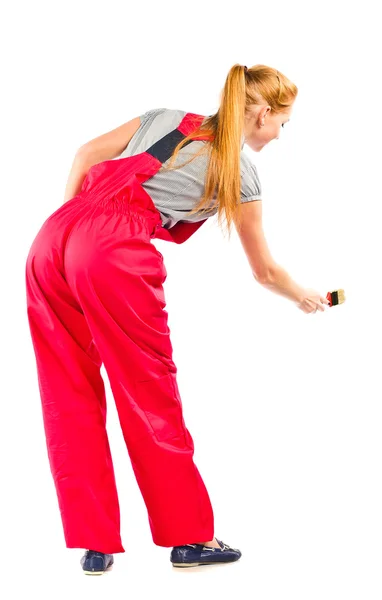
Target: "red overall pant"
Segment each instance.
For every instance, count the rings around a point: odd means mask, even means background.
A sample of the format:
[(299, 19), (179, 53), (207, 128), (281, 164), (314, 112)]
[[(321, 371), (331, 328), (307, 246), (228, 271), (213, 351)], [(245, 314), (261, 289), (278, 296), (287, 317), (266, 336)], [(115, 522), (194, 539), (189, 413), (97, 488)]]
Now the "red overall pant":
[(104, 364), (110, 383), (123, 435), (136, 479), (146, 505), (153, 543), (166, 547), (214, 539), (214, 516), (208, 493), (193, 459), (194, 450), (193, 439), (184, 422), (168, 323), (163, 285), (167, 274), (162, 255), (150, 241), (155, 237), (179, 243), (184, 242), (206, 220), (195, 223), (179, 223), (169, 231), (162, 227), (160, 214), (141, 184), (154, 175), (173, 152), (175, 145), (201, 122), (202, 116), (188, 113), (178, 127), (143, 153), (122, 159), (105, 161), (91, 167), (78, 195), (65, 203), (45, 221), (33, 242), (27, 258), (25, 274), (28, 319), (36, 361), (50, 471), (53, 475), (67, 548), (93, 549), (106, 553), (125, 552), (121, 542), (119, 501), (106, 427), (106, 396), (100, 368)]

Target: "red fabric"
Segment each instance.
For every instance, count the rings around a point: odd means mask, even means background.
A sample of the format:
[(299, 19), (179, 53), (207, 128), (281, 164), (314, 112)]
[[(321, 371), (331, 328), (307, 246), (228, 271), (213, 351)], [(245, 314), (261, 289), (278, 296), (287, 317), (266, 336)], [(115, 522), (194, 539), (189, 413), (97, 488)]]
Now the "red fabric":
[[(103, 363), (106, 369), (131, 463), (145, 504), (154, 543), (166, 547), (214, 539), (214, 515), (207, 490), (193, 458), (194, 450), (193, 439), (184, 422), (180, 393), (178, 387), (163, 287), (167, 274), (162, 255), (151, 242), (161, 227), (160, 215), (149, 196), (140, 184), (157, 171), (162, 164), (150, 155), (143, 153), (134, 157), (101, 163), (90, 169), (80, 193), (57, 210), (44, 222), (29, 250), (25, 271), (27, 314), (35, 356), (49, 463), (54, 480), (67, 548), (92, 549), (107, 553), (124, 552), (120, 532), (120, 512), (112, 460), (106, 428), (107, 407), (104, 384), (100, 372)], [(195, 229), (184, 225), (174, 237), (185, 241)]]
[(159, 226), (154, 236), (156, 238), (180, 244), (184, 242), (199, 229), (207, 219), (196, 222), (189, 222), (185, 223), (177, 222), (173, 227), (169, 229)]

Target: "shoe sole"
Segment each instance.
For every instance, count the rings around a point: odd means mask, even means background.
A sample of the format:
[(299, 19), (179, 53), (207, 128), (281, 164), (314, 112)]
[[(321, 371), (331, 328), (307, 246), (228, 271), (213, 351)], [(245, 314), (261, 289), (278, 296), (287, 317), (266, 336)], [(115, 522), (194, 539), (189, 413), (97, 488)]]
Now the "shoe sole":
[(240, 559), (237, 559), (233, 561), (215, 561), (205, 562), (185, 563), (172, 563), (173, 568), (174, 567), (178, 567), (183, 568), (200, 566), (207, 565), (217, 565), (228, 564)]
[(102, 575), (107, 571), (111, 569), (114, 563), (110, 565), (103, 571), (89, 571), (83, 570), (84, 574), (89, 575)]

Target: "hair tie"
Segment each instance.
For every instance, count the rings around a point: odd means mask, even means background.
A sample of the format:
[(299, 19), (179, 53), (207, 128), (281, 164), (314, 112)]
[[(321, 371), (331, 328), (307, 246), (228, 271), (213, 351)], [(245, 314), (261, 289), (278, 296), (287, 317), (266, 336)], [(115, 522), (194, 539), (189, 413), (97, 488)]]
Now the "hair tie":
[(244, 71), (247, 72), (248, 71), (247, 66), (244, 66)]

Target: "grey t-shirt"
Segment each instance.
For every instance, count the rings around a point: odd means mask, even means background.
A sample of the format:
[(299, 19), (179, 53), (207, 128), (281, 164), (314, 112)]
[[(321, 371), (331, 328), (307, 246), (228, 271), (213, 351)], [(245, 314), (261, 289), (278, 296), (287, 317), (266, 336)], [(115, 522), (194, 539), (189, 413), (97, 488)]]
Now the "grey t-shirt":
[[(162, 225), (167, 229), (173, 226), (179, 221), (191, 221), (196, 222), (216, 214), (217, 206), (203, 214), (199, 213), (191, 215), (186, 214), (198, 204), (204, 192), (204, 185), (208, 162), (207, 154), (202, 154), (186, 165), (175, 170), (166, 171), (161, 168), (158, 172), (141, 185), (151, 198), (162, 218)], [(162, 108), (150, 110), (140, 116), (141, 122), (140, 126), (119, 158), (125, 158), (145, 151), (161, 138), (179, 126), (187, 111)], [(261, 200), (262, 189), (256, 168), (245, 153), (241, 150), (241, 202), (246, 202), (254, 200)], [(179, 151), (175, 165), (182, 164), (198, 151), (207, 141), (193, 141)], [(170, 159), (163, 164), (168, 165)]]

